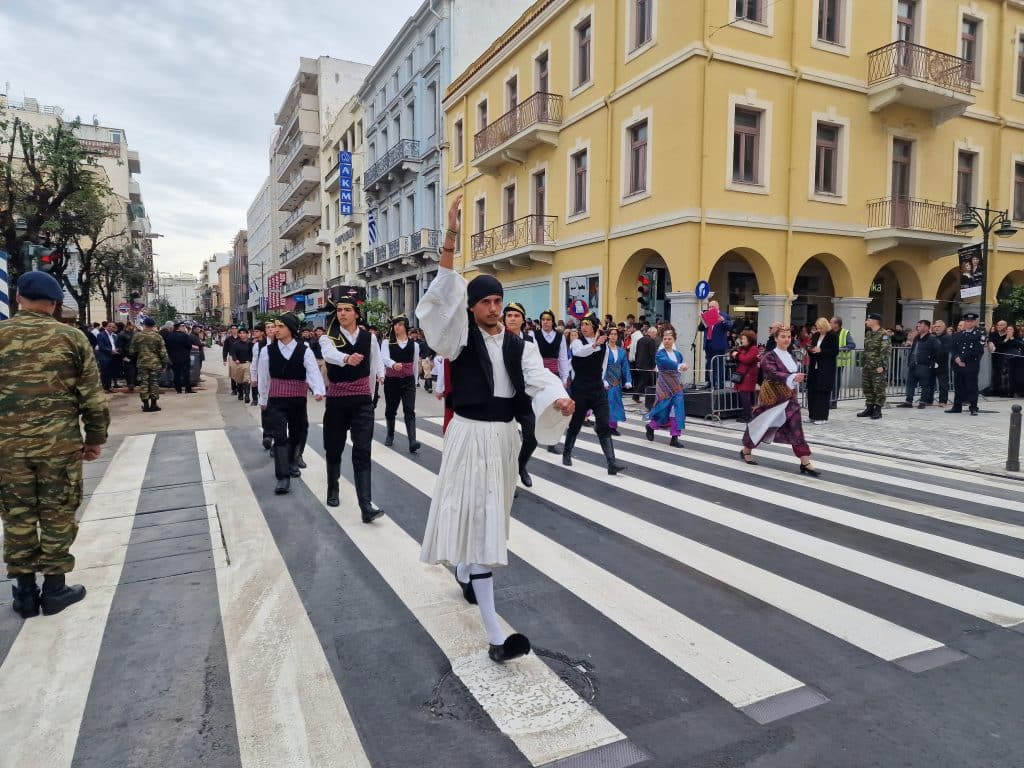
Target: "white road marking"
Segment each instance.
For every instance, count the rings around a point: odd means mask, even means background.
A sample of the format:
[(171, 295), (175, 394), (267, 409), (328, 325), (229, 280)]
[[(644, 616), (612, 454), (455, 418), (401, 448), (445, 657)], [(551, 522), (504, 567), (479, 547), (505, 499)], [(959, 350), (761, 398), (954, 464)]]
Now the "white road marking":
[[(0, 669), (0, 720), (4, 727), (5, 768), (64, 768), (71, 765), (112, 601), (122, 570), (145, 473), (139, 470), (147, 465), (155, 439), (154, 433), (125, 437), (82, 516), (83, 528), (72, 549), (77, 561), (71, 582), (80, 581), (89, 590), (85, 600), (54, 616), (33, 618), (24, 623)], [(111, 510), (124, 511), (120, 517), (110, 517)]]
[[(342, 755), (346, 766), (357, 768), (371, 767), (322, 647), (246, 476), (223, 429), (196, 432), (207, 505), (216, 506), (231, 558), (231, 565), (216, 570), (219, 600), (225, 639), (242, 768), (278, 768), (282, 766), (334, 766)], [(211, 536), (220, 537), (211, 520)]]
[[(506, 734), (532, 765), (539, 766), (625, 739), (625, 735), (573, 691), (533, 653), (506, 665), (497, 665), (486, 656), (487, 645), (476, 607), (465, 602), (449, 570), (419, 562), (420, 545), (385, 515), (370, 525), (362, 524), (352, 485), (342, 476), (342, 507), (325, 508), (426, 630), (451, 662), (453, 670), (502, 732)], [(306, 451), (303, 481), (318, 498), (326, 498), (326, 461), (316, 452)], [(503, 621), (504, 630), (510, 634), (515, 630)]]

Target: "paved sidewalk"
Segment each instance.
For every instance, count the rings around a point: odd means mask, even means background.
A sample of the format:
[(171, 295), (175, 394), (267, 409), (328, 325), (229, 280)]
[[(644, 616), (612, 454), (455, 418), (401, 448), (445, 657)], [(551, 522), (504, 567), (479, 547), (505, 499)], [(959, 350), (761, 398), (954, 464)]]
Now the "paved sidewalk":
[[(885, 456), (926, 462), (1001, 475), (1024, 480), (1024, 472), (1013, 473), (1005, 471), (1011, 408), (1014, 403), (1024, 405), (1024, 401), (1005, 398), (990, 398), (980, 402), (981, 414), (974, 418), (966, 412), (958, 415), (944, 413), (945, 408), (907, 409), (896, 408), (899, 401), (890, 401), (881, 420), (856, 417), (856, 413), (863, 409), (862, 401), (846, 401), (830, 412), (829, 422), (822, 425), (811, 425), (804, 411), (804, 431), (810, 444), (837, 447)], [(718, 422), (710, 420), (703, 423), (741, 432), (745, 426), (732, 420)], [(631, 414), (637, 413), (630, 398), (626, 398)]]

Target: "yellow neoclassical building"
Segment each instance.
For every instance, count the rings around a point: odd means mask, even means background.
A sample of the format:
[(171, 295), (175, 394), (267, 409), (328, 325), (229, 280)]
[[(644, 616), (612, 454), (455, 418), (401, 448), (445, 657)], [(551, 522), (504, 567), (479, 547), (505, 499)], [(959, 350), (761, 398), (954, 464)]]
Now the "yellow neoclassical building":
[[(1024, 3), (1017, 0), (648, 0), (539, 0), (452, 84), (443, 101), (447, 141), (446, 190), (449, 200), (463, 194), (463, 236), (456, 264), (466, 272), (494, 272), (533, 317), (549, 306), (564, 315), (570, 302), (580, 298), (617, 319), (638, 311), (637, 280), (643, 273), (653, 282), (651, 314), (669, 318), (682, 329), (696, 324), (695, 284), (705, 278), (725, 309), (750, 319), (807, 321), (835, 312), (859, 329), (866, 311), (881, 311), (887, 324), (961, 315), (958, 249), (980, 239), (956, 232), (959, 205), (991, 205), (1024, 220)], [(1023, 235), (998, 241), (985, 271), (990, 306), (1001, 287), (1024, 281)]]

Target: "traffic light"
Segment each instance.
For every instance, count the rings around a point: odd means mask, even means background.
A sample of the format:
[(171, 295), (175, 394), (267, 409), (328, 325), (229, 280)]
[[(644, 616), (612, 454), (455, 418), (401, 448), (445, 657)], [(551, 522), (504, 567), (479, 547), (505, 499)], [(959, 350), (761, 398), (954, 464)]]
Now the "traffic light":
[(642, 310), (646, 310), (650, 308), (650, 303), (651, 279), (644, 274), (640, 274), (637, 279), (637, 301)]
[(37, 264), (38, 270), (49, 273), (54, 268), (56, 259), (56, 253), (54, 249), (45, 249), (39, 254)]

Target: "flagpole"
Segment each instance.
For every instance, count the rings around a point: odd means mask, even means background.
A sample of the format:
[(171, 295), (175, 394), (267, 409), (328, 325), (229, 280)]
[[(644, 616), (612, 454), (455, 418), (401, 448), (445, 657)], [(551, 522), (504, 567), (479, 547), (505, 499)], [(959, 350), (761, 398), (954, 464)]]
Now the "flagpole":
[(8, 254), (4, 251), (0, 250), (0, 321), (10, 319), (10, 313), (9, 282), (8, 263)]

